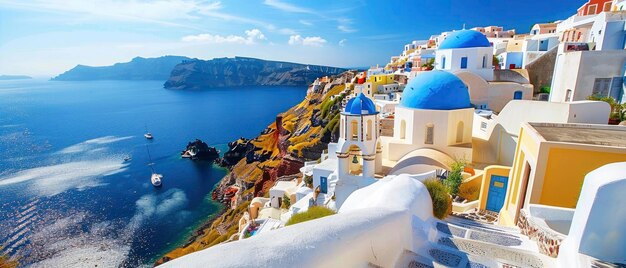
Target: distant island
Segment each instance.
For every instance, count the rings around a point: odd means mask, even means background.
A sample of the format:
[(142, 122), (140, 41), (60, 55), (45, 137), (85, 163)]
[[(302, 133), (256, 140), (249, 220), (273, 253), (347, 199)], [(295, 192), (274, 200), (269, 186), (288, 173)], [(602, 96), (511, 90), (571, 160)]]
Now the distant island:
[(174, 89), (193, 89), (227, 87), (242, 86), (307, 86), (319, 77), (339, 74), (347, 70), (346, 69), (335, 67), (302, 64), (286, 62), (272, 61), (243, 57), (236, 57), (234, 58), (218, 58), (210, 60), (187, 60), (175, 66), (171, 73), (171, 75), (164, 85), (165, 88)]
[(170, 73), (176, 65), (191, 58), (180, 56), (163, 56), (156, 58), (149, 58), (135, 57), (129, 62), (121, 63), (117, 63), (111, 66), (91, 67), (93, 66), (78, 65), (70, 70), (51, 79), (55, 81), (79, 81), (102, 80), (166, 80), (170, 77)]
[(0, 75), (0, 80), (17, 80), (32, 79), (32, 77), (24, 75)]

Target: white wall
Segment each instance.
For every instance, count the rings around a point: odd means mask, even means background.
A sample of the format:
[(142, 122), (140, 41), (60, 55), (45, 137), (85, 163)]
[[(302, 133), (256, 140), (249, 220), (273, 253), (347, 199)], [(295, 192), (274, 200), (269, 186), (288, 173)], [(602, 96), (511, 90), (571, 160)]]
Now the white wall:
[(394, 267), (399, 256), (406, 250), (414, 250), (416, 244), (428, 243), (425, 241), (413, 241), (417, 231), (425, 238), (424, 231), (432, 227), (432, 202), (425, 186), (420, 182), (407, 176), (398, 176), (393, 178), (387, 178), (357, 191), (347, 199), (338, 214), (255, 235), (247, 239), (219, 245), (175, 259), (164, 264), (159, 267), (340, 267), (366, 267), (369, 263), (383, 267)]
[[(494, 116), (491, 120), (484, 119), (477, 115), (475, 115), (473, 131), (473, 158), (474, 162), (497, 164), (510, 166), (512, 163), (518, 136), (521, 128), (521, 124), (527, 122), (558, 123), (573, 123), (606, 124), (608, 119), (610, 108), (607, 103), (599, 101), (581, 101), (565, 103), (560, 103), (540, 101), (522, 100), (515, 100), (508, 103), (498, 116)], [(481, 126), (482, 121), (487, 124), (487, 128), (482, 131)]]
[(593, 93), (593, 88), (596, 78), (606, 78), (619, 77), (623, 76), (623, 70), (626, 59), (626, 51), (622, 50), (610, 50), (608, 51), (582, 51), (561, 53), (557, 56), (550, 96), (550, 101), (555, 102), (563, 102), (566, 98), (566, 93), (568, 89), (572, 90), (572, 101), (580, 100), (584, 100)]
[[(457, 147), (453, 145), (471, 143), (471, 133), (474, 108), (451, 110), (431, 110), (415, 109), (397, 106), (394, 121), (394, 138), (383, 140), (383, 157), (393, 161), (397, 161), (410, 152), (422, 148), (431, 148), (453, 156), (463, 157), (471, 161), (471, 147)], [(463, 141), (459, 143), (456, 142), (457, 125), (458, 121), (463, 121), (464, 129)], [(426, 144), (426, 131), (428, 123), (434, 126), (433, 144)], [(406, 123), (406, 130), (404, 140), (401, 136), (402, 123), (403, 119)]]
[(563, 267), (589, 267), (585, 264), (580, 264), (578, 252), (610, 263), (626, 263), (626, 215), (626, 210), (623, 205), (626, 201), (626, 171), (626, 162), (607, 164), (589, 173), (585, 178), (572, 221), (568, 237), (564, 241), (560, 248), (559, 261)]
[[(492, 66), (493, 51), (493, 47), (480, 47), (478, 48), (446, 49), (441, 49), (436, 51), (435, 64), (435, 69), (442, 70), (446, 70), (451, 72), (462, 71), (470, 71), (482, 77), (488, 81), (493, 81), (493, 64)], [(467, 69), (461, 69), (461, 57), (467, 57)], [(484, 56), (486, 65), (484, 69), (482, 66)], [(443, 66), (443, 57), (446, 57), (445, 66)]]

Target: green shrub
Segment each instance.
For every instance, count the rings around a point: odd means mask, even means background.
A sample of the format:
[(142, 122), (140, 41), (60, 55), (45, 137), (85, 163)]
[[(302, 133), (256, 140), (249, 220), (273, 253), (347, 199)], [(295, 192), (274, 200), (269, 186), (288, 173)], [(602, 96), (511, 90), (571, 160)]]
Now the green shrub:
[(307, 187), (312, 188), (313, 188), (313, 177), (311, 176), (305, 176), (304, 179), (304, 181)]
[(453, 195), (457, 195), (459, 188), (462, 183), (463, 179), (462, 177), (462, 173), (466, 164), (465, 160), (457, 160), (451, 164), (451, 169), (447, 178), (443, 182), (446, 187), (449, 194)]
[(287, 209), (291, 206), (290, 202), (290, 200), (291, 202), (290, 197), (285, 194), (282, 199), (282, 202), (281, 207)]
[(303, 222), (320, 218), (336, 214), (334, 211), (325, 207), (317, 206), (312, 206), (314, 207), (310, 207), (307, 211), (293, 215), (288, 221), (285, 226), (287, 226)]
[(540, 88), (540, 93), (550, 93), (551, 89), (551, 87), (549, 86), (543, 86), (541, 87)]
[(433, 215), (439, 219), (443, 219), (451, 213), (452, 205), (452, 200), (445, 187), (441, 181), (433, 178), (434, 179), (428, 179), (423, 182), (428, 190), (432, 200), (433, 208)]
[(462, 185), (459, 188), (458, 196), (459, 196), (465, 199), (469, 202), (470, 201), (478, 200), (480, 192), (480, 187), (473, 185), (470, 186)]

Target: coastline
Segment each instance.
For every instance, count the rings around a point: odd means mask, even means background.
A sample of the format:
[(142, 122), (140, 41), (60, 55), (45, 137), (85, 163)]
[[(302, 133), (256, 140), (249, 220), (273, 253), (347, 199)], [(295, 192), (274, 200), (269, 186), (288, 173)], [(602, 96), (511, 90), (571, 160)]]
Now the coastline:
[(165, 254), (154, 263), (158, 265), (181, 256), (208, 248), (228, 240), (239, 231), (237, 222), (247, 209), (252, 198), (269, 194), (269, 190), (280, 177), (287, 176), (292, 176), (300, 173), (299, 169), (303, 166), (305, 161), (315, 160), (338, 133), (337, 122), (341, 98), (330, 98), (344, 93), (345, 86), (340, 81), (351, 79), (356, 73), (350, 72), (345, 72), (337, 76), (344, 79), (335, 79), (335, 83), (320, 87), (310, 86), (307, 94), (302, 101), (281, 114), (277, 115), (276, 120), (263, 130), (256, 138), (249, 140), (253, 147), (243, 158), (230, 168), (230, 172), (223, 177), (214, 187), (214, 191), (222, 191), (234, 185), (240, 187), (233, 198), (231, 204), (225, 204), (222, 210), (206, 220), (183, 245)]

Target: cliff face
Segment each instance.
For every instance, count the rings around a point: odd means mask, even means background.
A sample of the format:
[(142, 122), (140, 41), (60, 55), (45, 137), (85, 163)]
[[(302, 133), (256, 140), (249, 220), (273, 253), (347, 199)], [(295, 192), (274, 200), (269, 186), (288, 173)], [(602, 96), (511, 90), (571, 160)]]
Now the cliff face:
[(78, 81), (101, 80), (167, 80), (172, 69), (178, 64), (190, 58), (179, 56), (164, 56), (156, 58), (145, 58), (137, 57), (126, 63), (117, 63), (111, 66), (94, 67), (82, 65), (78, 65), (70, 70), (53, 78), (52, 80), (59, 81)]
[(336, 75), (346, 70), (334, 67), (301, 64), (285, 62), (269, 61), (251, 58), (236, 57), (234, 58), (218, 58), (211, 60), (192, 60), (179, 64), (171, 71), (171, 75), (164, 85), (165, 88), (180, 89), (190, 89), (224, 87), (243, 86), (305, 86), (309, 84), (319, 77), (329, 75)]
[[(225, 209), (221, 215), (213, 219), (207, 219), (207, 223), (197, 231), (193, 237), (183, 246), (172, 251), (159, 260), (157, 264), (233, 239), (238, 231), (238, 222), (243, 214), (247, 210), (251, 200), (255, 197), (268, 195), (269, 190), (280, 176), (297, 175), (304, 161), (319, 159), (321, 152), (326, 149), (329, 142), (336, 141), (339, 131), (339, 120), (340, 104), (343, 97), (344, 86), (341, 82), (354, 78), (355, 72), (344, 72), (336, 77), (330, 84), (325, 85), (311, 86), (308, 94), (302, 102), (277, 117), (275, 122), (270, 125), (257, 137), (251, 140), (240, 139), (232, 143), (231, 151), (238, 150), (240, 159), (231, 169), (231, 172), (223, 178), (216, 187), (213, 197), (225, 204)], [(236, 194), (232, 195), (232, 188), (238, 188)], [(340, 94), (335, 99), (330, 97)]]

